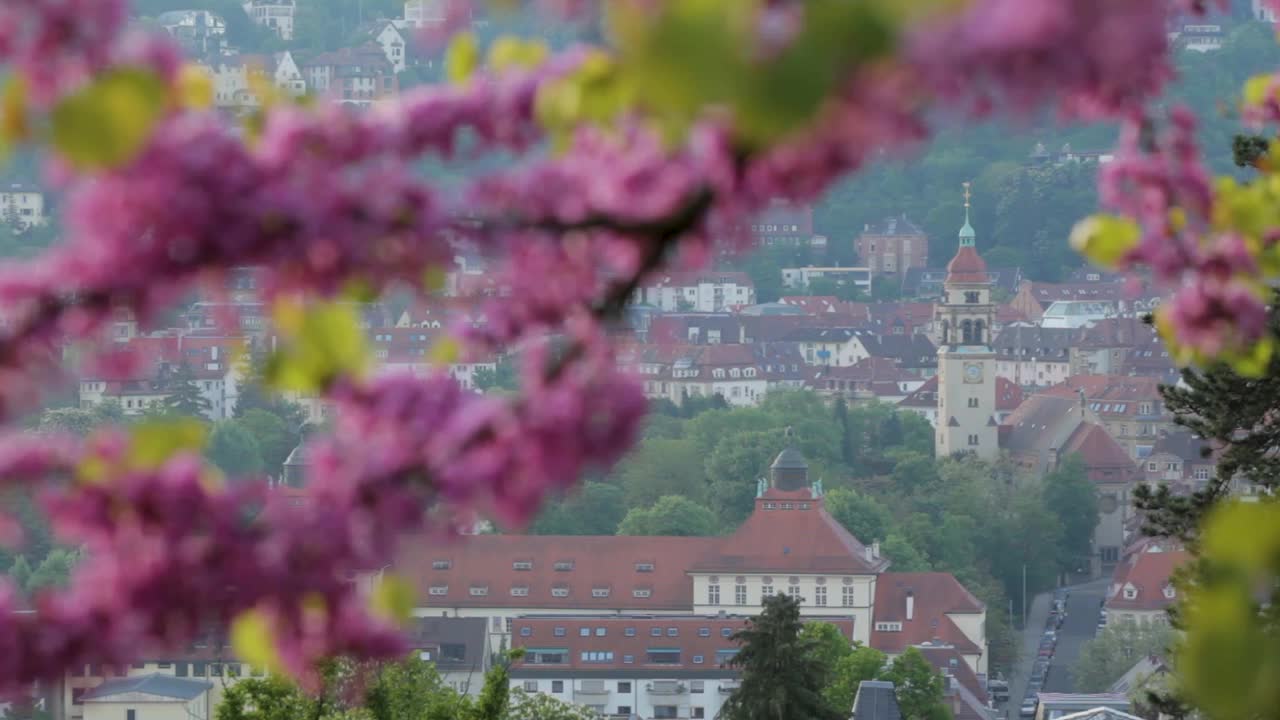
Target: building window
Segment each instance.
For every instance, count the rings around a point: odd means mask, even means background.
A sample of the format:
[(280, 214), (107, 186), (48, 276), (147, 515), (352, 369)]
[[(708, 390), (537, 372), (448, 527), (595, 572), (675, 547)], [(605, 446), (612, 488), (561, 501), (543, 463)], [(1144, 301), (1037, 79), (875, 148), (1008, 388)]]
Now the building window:
[(579, 633), (581, 637), (590, 637), (591, 633), (591, 629), (588, 627), (581, 627)]
[(732, 636), (733, 632), (731, 628), (726, 627), (721, 629), (721, 636), (725, 638), (729, 638)]
[(512, 632), (513, 622), (513, 618), (507, 616), (504, 620), (504, 629), (507, 634), (509, 634)]
[(747, 589), (745, 584), (737, 584), (735, 587), (735, 604), (740, 606), (747, 604)]
[(968, 398), (968, 408), (979, 408), (979, 402), (978, 398)]
[(701, 627), (698, 631), (698, 637), (710, 637), (711, 633), (710, 628), (706, 627)]
[(595, 637), (602, 637), (606, 636), (607, 632), (606, 627), (597, 627), (595, 630)]
[(634, 661), (634, 656), (629, 654), (623, 656), (623, 664), (632, 664)]
[(553, 631), (554, 636), (559, 637), (564, 637), (566, 634), (566, 627), (555, 627)]
[(824, 586), (817, 586), (815, 589), (815, 606), (824, 607), (827, 605), (827, 588)]
[(715, 605), (720, 604), (720, 586), (717, 584), (708, 585), (708, 604)]
[(564, 689), (564, 685), (563, 681), (559, 680), (553, 680), (551, 683), (551, 689), (552, 693), (563, 693)]
[(520, 628), (520, 637), (530, 637), (532, 633), (532, 629), (528, 626)]
[(842, 589), (842, 606), (847, 607), (854, 607), (854, 586), (844, 586)]
[(617, 693), (630, 693), (632, 690), (632, 685), (630, 681), (619, 681), (617, 685)]
[(637, 633), (635, 627), (626, 627), (624, 630), (624, 635), (627, 637), (635, 637)]
[(527, 680), (523, 682), (523, 687), (524, 691), (529, 692), (538, 692), (538, 682), (535, 680)]
[(771, 596), (773, 595), (773, 585), (762, 585), (761, 600), (762, 604)]
[(977, 291), (966, 291), (964, 294), (965, 304), (978, 304), (980, 301), (980, 293)]
[(678, 717), (677, 710), (677, 706), (673, 705), (655, 705), (653, 708), (653, 718), (656, 720), (674, 720)]
[(126, 720), (136, 720), (136, 710), (131, 708), (126, 709)]
[(1194, 479), (1202, 481), (1206, 481), (1210, 479), (1210, 473), (1208, 469), (1202, 467), (1194, 469)]
[(580, 660), (585, 663), (609, 663), (613, 661), (613, 651), (582, 651), (580, 654)]
[(799, 585), (793, 585), (788, 586), (788, 595), (794, 599), (800, 599), (800, 589)]
[(678, 637), (678, 628), (674, 627), (668, 627), (667, 630), (667, 636), (672, 637)]
[(617, 715), (624, 716), (628, 716), (632, 714), (632, 710), (631, 706), (627, 706), (619, 705), (617, 708)]
[(649, 573), (654, 572), (655, 567), (653, 563), (640, 562), (635, 564), (635, 568), (636, 572)]
[(1135, 600), (1138, 594), (1137, 589), (1133, 587), (1125, 587), (1123, 593), (1125, 599), (1130, 600)]
[(693, 720), (704, 720), (705, 716), (705, 708), (701, 706), (695, 706), (691, 708), (691, 716)]
[(659, 627), (653, 627), (650, 631), (650, 635), (654, 637), (661, 637), (662, 633), (662, 629)]
[(977, 446), (979, 443), (979, 436), (976, 434), (972, 434), (968, 436), (968, 442), (969, 446)]
[(704, 655), (694, 655), (692, 659), (693, 664), (703, 664), (704, 660)]
[(647, 662), (651, 664), (677, 665), (680, 664), (680, 650), (677, 648), (650, 648), (647, 652)]

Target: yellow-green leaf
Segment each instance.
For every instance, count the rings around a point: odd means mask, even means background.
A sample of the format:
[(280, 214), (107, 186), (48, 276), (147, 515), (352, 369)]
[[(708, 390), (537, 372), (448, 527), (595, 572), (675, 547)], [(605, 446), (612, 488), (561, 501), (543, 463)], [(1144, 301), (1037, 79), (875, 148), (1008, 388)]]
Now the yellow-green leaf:
[(1109, 268), (1116, 267), (1139, 243), (1142, 231), (1132, 219), (1110, 215), (1098, 214), (1084, 219), (1077, 223), (1070, 235), (1070, 243), (1075, 250), (1100, 267)]
[(178, 76), (176, 86), (176, 100), (180, 107), (196, 110), (207, 109), (213, 105), (215, 92), (213, 80), (208, 71), (199, 65), (188, 63), (182, 67)]
[(415, 605), (416, 597), (411, 585), (401, 577), (391, 574), (383, 574), (374, 586), (370, 597), (371, 609), (376, 615), (397, 623), (402, 623), (408, 620)]
[(251, 665), (264, 668), (271, 672), (280, 672), (283, 668), (280, 656), (275, 644), (274, 633), (270, 622), (264, 613), (258, 610), (251, 610), (242, 613), (233, 620), (230, 631), (230, 636), (233, 652), (238, 659)]
[(12, 148), (27, 138), (29, 131), (27, 120), (26, 83), (21, 75), (12, 75), (5, 81), (3, 92), (0, 96), (0, 164), (6, 160)]
[(445, 336), (440, 338), (433, 344), (428, 353), (428, 360), (437, 365), (448, 365), (456, 362), (461, 353), (461, 344), (454, 338)]
[(1243, 90), (1243, 98), (1246, 105), (1260, 105), (1266, 101), (1270, 92), (1273, 80), (1272, 76), (1268, 74), (1262, 74), (1250, 77), (1245, 83)]
[(424, 289), (429, 293), (435, 293), (439, 292), (445, 288), (448, 277), (447, 272), (441, 266), (429, 266), (424, 273), (423, 282)]
[(457, 34), (450, 43), (445, 56), (446, 76), (451, 83), (462, 83), (470, 78), (480, 64), (480, 49), (475, 35), (471, 31)]
[(87, 87), (60, 102), (52, 111), (52, 141), (58, 152), (76, 167), (87, 170), (118, 166), (132, 159), (144, 145), (164, 112), (167, 98), (165, 85), (156, 73), (139, 68), (122, 68), (104, 73)]
[(275, 316), (286, 321), (278, 324), (284, 340), (279, 350), (269, 358), (266, 374), (269, 382), (278, 389), (305, 392), (319, 392), (338, 377), (344, 375), (358, 377), (364, 373), (369, 364), (369, 356), (355, 305), (339, 303), (321, 303), (304, 309), (293, 301), (283, 301), (276, 309)]
[(177, 418), (151, 421), (139, 424), (132, 429), (128, 457), (128, 463), (132, 468), (141, 469), (155, 468), (161, 465), (174, 455), (183, 451), (199, 452), (204, 447), (206, 440), (206, 429), (202, 423), (192, 418)]

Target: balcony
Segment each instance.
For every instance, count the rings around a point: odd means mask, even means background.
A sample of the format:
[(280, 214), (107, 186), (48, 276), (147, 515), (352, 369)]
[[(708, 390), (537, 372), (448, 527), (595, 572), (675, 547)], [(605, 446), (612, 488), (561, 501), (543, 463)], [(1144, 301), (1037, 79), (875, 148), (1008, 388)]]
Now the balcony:
[(731, 694), (739, 688), (741, 684), (739, 680), (727, 680), (725, 681), (721, 681), (719, 688), (719, 692), (722, 694)]
[(574, 694), (576, 698), (599, 697), (609, 695), (609, 691), (603, 681), (582, 681), (575, 689)]
[(687, 686), (683, 683), (676, 681), (655, 681), (647, 684), (646, 689), (652, 695), (675, 695), (686, 694), (688, 690)]

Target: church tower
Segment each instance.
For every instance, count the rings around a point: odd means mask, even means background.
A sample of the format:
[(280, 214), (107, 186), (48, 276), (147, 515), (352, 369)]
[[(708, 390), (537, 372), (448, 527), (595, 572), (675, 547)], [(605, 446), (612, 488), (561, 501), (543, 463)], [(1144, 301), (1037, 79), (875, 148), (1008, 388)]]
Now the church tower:
[(975, 249), (976, 234), (969, 221), (970, 183), (964, 184), (965, 222), (959, 233), (959, 249), (948, 265), (942, 300), (935, 308), (935, 324), (940, 334), (938, 357), (938, 423), (936, 441), (936, 455), (941, 458), (957, 453), (972, 453), (983, 459), (994, 459), (998, 453), (998, 424), (995, 418), (996, 379), (995, 374), (995, 354), (990, 345), (995, 310), (991, 300), (991, 290), (985, 264)]

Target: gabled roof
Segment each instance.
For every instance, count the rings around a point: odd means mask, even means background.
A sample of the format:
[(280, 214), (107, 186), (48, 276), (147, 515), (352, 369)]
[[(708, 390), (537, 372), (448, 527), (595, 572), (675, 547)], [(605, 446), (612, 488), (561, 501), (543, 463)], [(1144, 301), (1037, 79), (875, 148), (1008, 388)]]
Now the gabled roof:
[(1067, 362), (1069, 358), (1069, 350), (1073, 345), (1076, 330), (1067, 328), (1045, 328), (1018, 323), (1004, 326), (992, 342), (992, 347), (999, 355), (1008, 355), (1015, 359), (1030, 357)]
[(892, 358), (902, 368), (918, 368), (937, 367), (937, 349), (929, 338), (922, 334), (874, 334), (864, 333), (859, 336), (863, 346), (872, 357)]
[(1060, 716), (1055, 720), (1144, 720), (1140, 716), (1108, 707), (1098, 707), (1090, 709)]
[(166, 675), (156, 674), (108, 679), (96, 687), (89, 690), (82, 697), (82, 702), (111, 702), (113, 696), (131, 693), (137, 693), (175, 700), (192, 700), (213, 687), (211, 683)]
[[(1178, 544), (1168, 541), (1149, 543), (1142, 550), (1131, 555), (1116, 567), (1105, 605), (1108, 610), (1160, 611), (1166, 609), (1176, 601), (1176, 592), (1172, 598), (1166, 595), (1174, 570), (1190, 561), (1190, 555)], [(1133, 597), (1125, 597), (1125, 589), (1132, 589)]]
[(1126, 451), (1110, 435), (1102, 426), (1095, 423), (1081, 423), (1061, 448), (1060, 458), (1077, 453), (1084, 462), (1089, 478), (1096, 482), (1128, 482), (1138, 470)]
[(890, 216), (874, 224), (866, 224), (862, 235), (892, 236), (924, 236), (924, 231), (904, 214), (897, 216)]
[[(897, 654), (909, 647), (939, 641), (949, 644), (964, 654), (982, 653), (984, 649), (977, 646), (947, 615), (952, 614), (975, 614), (985, 611), (985, 605), (963, 587), (952, 574), (937, 572), (895, 573), (886, 571), (877, 578), (875, 593), (873, 623), (870, 639), (870, 646), (887, 653)], [(883, 622), (902, 623), (902, 630), (875, 630)], [(912, 618), (907, 618), (907, 595), (913, 597)]]
[(772, 489), (756, 501), (756, 509), (734, 533), (718, 540), (713, 548), (690, 565), (690, 571), (709, 572), (762, 571), (784, 573), (821, 573), (872, 574), (882, 572), (889, 564), (888, 559), (872, 557), (871, 550), (856, 538), (826, 511), (821, 497), (814, 498), (808, 489), (790, 492)]
[[(1200, 464), (1216, 464), (1216, 457), (1217, 453), (1209, 442), (1185, 429), (1177, 428), (1160, 435), (1152, 449), (1152, 454), (1167, 453), (1176, 456), (1189, 465)], [(1209, 451), (1206, 456), (1205, 451)]]
[(926, 643), (916, 647), (927, 660), (943, 675), (947, 682), (945, 694), (952, 707), (956, 720), (987, 720), (984, 710), (988, 703), (988, 694), (984, 684), (957, 648), (948, 644), (934, 643)]

